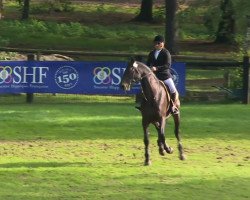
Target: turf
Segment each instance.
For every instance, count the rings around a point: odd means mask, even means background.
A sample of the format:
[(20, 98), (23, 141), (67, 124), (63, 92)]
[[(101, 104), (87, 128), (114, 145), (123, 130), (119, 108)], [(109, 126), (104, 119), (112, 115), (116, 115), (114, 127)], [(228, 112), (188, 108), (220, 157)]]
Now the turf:
[(2, 104), (0, 108), (1, 117), (0, 128), (0, 199), (8, 200), (19, 199), (103, 199), (173, 199), (177, 200), (186, 199), (218, 199), (223, 200), (238, 199), (249, 199), (250, 195), (249, 146), (250, 114), (250, 107), (242, 105), (200, 104), (187, 104), (182, 106), (182, 123), (181, 127), (184, 148), (188, 159), (184, 161), (179, 161), (173, 130), (173, 120), (169, 120), (166, 134), (168, 142), (175, 150), (174, 154), (163, 157), (158, 156), (156, 131), (151, 127), (150, 145), (151, 151), (152, 165), (148, 167), (143, 167), (144, 151), (140, 121), (140, 114), (134, 109), (132, 103), (97, 102), (95, 103), (57, 104), (53, 105), (47, 104), (35, 104), (31, 105), (21, 104)]

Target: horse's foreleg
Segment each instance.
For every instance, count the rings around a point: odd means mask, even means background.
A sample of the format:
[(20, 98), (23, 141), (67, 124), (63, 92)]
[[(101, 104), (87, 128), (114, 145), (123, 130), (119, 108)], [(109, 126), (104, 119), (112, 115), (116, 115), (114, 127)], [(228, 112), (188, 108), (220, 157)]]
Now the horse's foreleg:
[(173, 149), (167, 145), (166, 141), (165, 140), (165, 125), (166, 123), (165, 118), (161, 120), (161, 124), (160, 122), (158, 127), (156, 124), (155, 126), (158, 132), (158, 139), (157, 143), (158, 141), (159, 150), (159, 154), (163, 156), (164, 154), (164, 150), (168, 153), (170, 154), (173, 153)]
[(173, 115), (175, 126), (175, 135), (177, 139), (178, 144), (179, 156), (180, 160), (184, 160), (186, 159), (184, 153), (183, 147), (181, 143), (180, 130), (179, 132), (180, 120), (180, 113), (176, 114)]
[(151, 164), (149, 150), (149, 133), (148, 128), (149, 124), (143, 121), (144, 138), (145, 152), (145, 160), (144, 165), (147, 166)]

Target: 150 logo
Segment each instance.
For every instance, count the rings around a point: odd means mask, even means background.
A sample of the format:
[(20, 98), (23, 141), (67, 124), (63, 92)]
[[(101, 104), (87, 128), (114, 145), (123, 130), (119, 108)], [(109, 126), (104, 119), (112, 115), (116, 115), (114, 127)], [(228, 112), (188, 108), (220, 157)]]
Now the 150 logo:
[(58, 86), (63, 89), (70, 89), (76, 86), (78, 82), (79, 76), (79, 75), (77, 71), (74, 67), (68, 66), (63, 66), (58, 69), (55, 74), (55, 81)]

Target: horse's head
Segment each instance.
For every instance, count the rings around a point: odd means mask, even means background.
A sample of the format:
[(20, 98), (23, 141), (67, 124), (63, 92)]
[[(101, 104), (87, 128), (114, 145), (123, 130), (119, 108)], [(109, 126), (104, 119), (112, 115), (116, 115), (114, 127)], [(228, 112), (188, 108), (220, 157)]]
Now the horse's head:
[(127, 67), (124, 73), (121, 82), (121, 86), (120, 84), (121, 89), (126, 90), (124, 91), (129, 91), (133, 85), (135, 83), (137, 83), (141, 80), (142, 76), (140, 70), (139, 65), (141, 65), (141, 63), (136, 61), (133, 59), (129, 62)]

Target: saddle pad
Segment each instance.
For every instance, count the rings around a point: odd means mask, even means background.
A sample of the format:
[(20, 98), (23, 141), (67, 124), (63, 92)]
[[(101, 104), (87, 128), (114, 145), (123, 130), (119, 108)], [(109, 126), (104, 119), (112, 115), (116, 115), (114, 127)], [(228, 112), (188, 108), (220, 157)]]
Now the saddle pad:
[(160, 80), (160, 84), (162, 85), (166, 92), (168, 100), (169, 98), (170, 100), (170, 90), (169, 89), (164, 82)]

